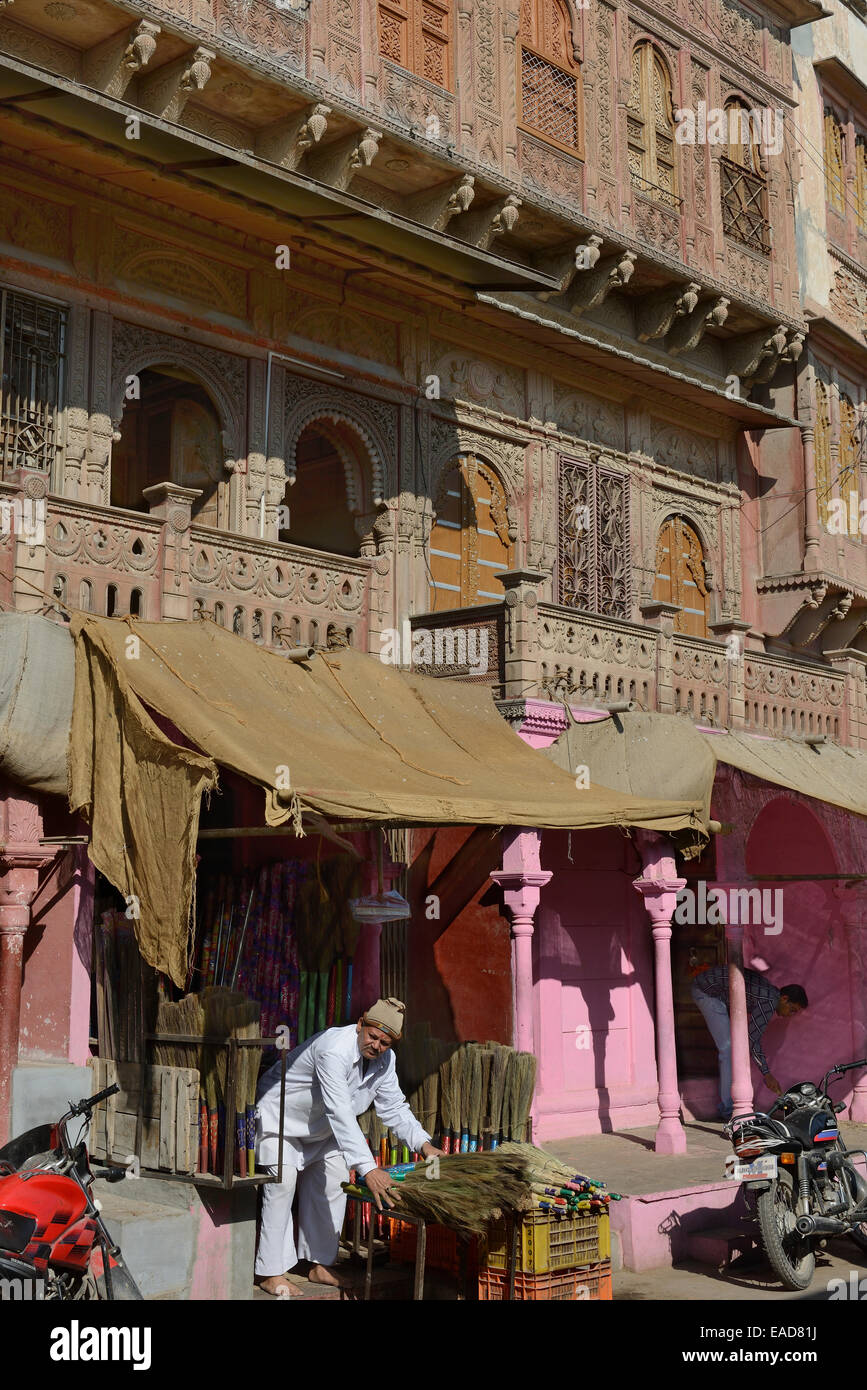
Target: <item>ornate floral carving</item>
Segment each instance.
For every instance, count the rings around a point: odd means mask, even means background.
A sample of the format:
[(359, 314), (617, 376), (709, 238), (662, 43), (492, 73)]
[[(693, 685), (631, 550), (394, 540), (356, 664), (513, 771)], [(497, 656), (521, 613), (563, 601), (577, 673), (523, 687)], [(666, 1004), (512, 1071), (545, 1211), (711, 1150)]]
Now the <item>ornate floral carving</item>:
[(596, 101), (599, 150), (599, 167), (610, 170), (614, 168), (612, 97), (613, 69), (611, 43), (611, 28), (612, 10), (600, 0), (595, 6), (595, 26), (597, 57), (596, 62)]
[(675, 469), (713, 481), (717, 481), (717, 453), (715, 440), (685, 429), (680, 425), (659, 428), (655, 422), (652, 427), (651, 446), (653, 455), (657, 461)]
[(4, 241), (36, 253), (61, 259), (68, 259), (70, 252), (70, 210), (67, 206), (36, 197), (30, 192), (4, 184), (0, 186), (0, 235)]
[(845, 264), (831, 253), (834, 276), (829, 298), (830, 305), (840, 320), (861, 336), (867, 325), (867, 273), (851, 264)]
[(306, 24), (304, 19), (279, 10), (264, 0), (217, 0), (217, 32), (219, 36), (233, 41), (245, 49), (252, 48), (294, 70), (303, 71), (305, 66), (305, 46)]
[(753, 16), (734, 0), (717, 0), (717, 31), (728, 46), (740, 57), (745, 57), (758, 66), (762, 66), (762, 40), (761, 21)]
[(583, 191), (583, 166), (581, 162), (557, 151), (527, 135), (520, 135), (520, 159), (523, 184), (556, 198), (563, 203), (572, 204), (577, 208), (582, 207)]
[(382, 62), (381, 91), (384, 113), (410, 126), (415, 126), (422, 135), (426, 135), (429, 128), (429, 117), (437, 117), (436, 139), (446, 141), (454, 138), (456, 127), (456, 100), (441, 88), (388, 62)]
[(635, 195), (633, 201), (633, 213), (636, 230), (638, 234), (654, 245), (674, 256), (680, 256), (680, 218), (657, 203), (639, 195)]
[(593, 443), (603, 444), (614, 449), (622, 448), (624, 440), (624, 421), (622, 408), (597, 397), (578, 393), (562, 383), (555, 381), (553, 391), (554, 418), (563, 429), (583, 440)]
[(770, 290), (769, 269), (766, 262), (739, 249), (730, 242), (726, 243), (726, 268), (729, 282), (741, 296), (745, 291), (751, 296), (766, 303), (770, 301)]
[(524, 477), (525, 444), (507, 439), (474, 428), (457, 420), (436, 416), (431, 421), (430, 433), (431, 475), (428, 479), (433, 497), (437, 494), (443, 471), (452, 464), (459, 453), (473, 453), (492, 464), (503, 481), (514, 492), (522, 488)]
[(455, 351), (434, 340), (431, 344), (431, 354), (434, 364), (433, 371), (440, 377), (442, 396), (473, 401), (515, 415), (523, 415), (524, 393), (523, 375), (519, 369), (507, 367), (503, 364)]
[(482, 105), (489, 108), (495, 107), (497, 102), (497, 70), (495, 44), (493, 0), (476, 0), (474, 15), (475, 41), (475, 92), (477, 101)]
[(295, 477), (295, 453), (299, 437), (306, 427), (318, 421), (323, 421), (346, 427), (358, 438), (365, 450), (370, 471), (370, 485), (374, 501), (392, 496), (396, 490), (397, 468), (397, 408), (389, 403), (324, 386), (318, 386), (305, 379), (287, 376), (285, 394), (285, 423), (284, 428), (286, 472), (288, 477)]
[(109, 516), (94, 510), (69, 509), (51, 506), (46, 527), (46, 550), (55, 560), (82, 565), (106, 566), (119, 573), (146, 576), (158, 573), (160, 524), (113, 524)]

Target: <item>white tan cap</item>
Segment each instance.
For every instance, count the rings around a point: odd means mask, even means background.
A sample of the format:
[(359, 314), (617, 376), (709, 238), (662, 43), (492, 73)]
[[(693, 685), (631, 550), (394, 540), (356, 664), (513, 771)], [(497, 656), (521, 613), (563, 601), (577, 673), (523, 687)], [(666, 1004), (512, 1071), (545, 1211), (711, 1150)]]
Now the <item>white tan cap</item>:
[(401, 1038), (405, 1011), (404, 1002), (390, 997), (386, 999), (379, 999), (364, 1015), (365, 1024), (379, 1028), (388, 1033), (395, 1039)]

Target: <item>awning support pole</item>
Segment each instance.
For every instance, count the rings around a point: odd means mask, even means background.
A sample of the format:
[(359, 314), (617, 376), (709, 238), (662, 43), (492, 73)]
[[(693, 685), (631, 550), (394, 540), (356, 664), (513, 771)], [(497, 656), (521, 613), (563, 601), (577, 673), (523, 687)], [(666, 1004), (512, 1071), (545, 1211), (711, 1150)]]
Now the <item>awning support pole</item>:
[(677, 905), (677, 894), (685, 885), (685, 880), (677, 877), (674, 854), (669, 842), (655, 832), (638, 830), (635, 837), (642, 857), (643, 874), (633, 885), (641, 895), (652, 924), (655, 965), (655, 1019), (656, 1029), (659, 1119), (655, 1143), (655, 1152), (668, 1154), (685, 1153), (687, 1149), (686, 1135), (680, 1117), (680, 1098), (676, 1056), (674, 1009), (671, 964), (671, 921)]
[(534, 1027), (532, 942), (535, 913), (538, 907), (542, 889), (551, 879), (552, 871), (542, 871), (540, 865), (541, 832), (531, 829), (513, 829), (504, 832), (503, 870), (494, 870), (490, 876), (503, 890), (504, 902), (511, 915), (512, 935), (513, 1033), (514, 1046), (518, 1051), (535, 1052)]
[(752, 1113), (753, 1107), (753, 1093), (750, 1066), (750, 1054), (748, 1028), (748, 1015), (743, 967), (743, 942), (744, 930), (742, 926), (727, 924), (725, 930), (728, 963), (730, 1028), (731, 1032), (732, 1100), (733, 1116)]

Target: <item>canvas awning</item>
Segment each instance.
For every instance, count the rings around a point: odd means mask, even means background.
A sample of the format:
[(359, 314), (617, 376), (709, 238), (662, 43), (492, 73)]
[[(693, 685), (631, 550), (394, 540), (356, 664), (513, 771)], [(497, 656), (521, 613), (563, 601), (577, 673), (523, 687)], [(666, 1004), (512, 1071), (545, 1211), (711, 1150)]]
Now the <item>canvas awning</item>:
[(686, 717), (654, 713), (629, 712), (599, 721), (573, 724), (544, 752), (561, 768), (573, 768), (581, 762), (588, 767), (590, 776), (627, 795), (653, 794), (702, 804), (705, 824), (709, 818), (711, 795), (717, 762), (724, 762), (763, 780), (867, 817), (867, 753), (829, 743), (817, 744), (738, 731), (707, 731), (698, 729)]
[[(228, 767), (264, 789), (264, 818), (270, 826), (291, 820), (299, 830), (306, 810), (334, 819), (400, 825), (485, 824), (579, 829), (613, 825), (700, 832), (699, 804), (608, 790), (593, 779), (590, 788), (577, 790), (574, 776), (550, 765), (518, 737), (499, 715), (487, 689), (407, 673), (351, 649), (318, 653), (300, 665), (208, 622), (142, 623), (77, 614), (69, 626), (75, 641), (75, 693), (69, 752), (70, 805), (91, 818), (91, 860), (122, 893), (137, 897), (137, 933), (144, 958), (182, 983), (187, 969), (186, 940), (201, 792), (217, 783), (217, 765)], [(180, 746), (158, 728), (147, 709), (165, 717), (198, 752)]]

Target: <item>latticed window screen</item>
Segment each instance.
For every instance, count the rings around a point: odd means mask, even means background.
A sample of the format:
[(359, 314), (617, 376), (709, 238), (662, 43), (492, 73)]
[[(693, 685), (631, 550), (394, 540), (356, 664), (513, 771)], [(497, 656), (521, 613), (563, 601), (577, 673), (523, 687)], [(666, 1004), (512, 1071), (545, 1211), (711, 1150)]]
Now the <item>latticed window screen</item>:
[(429, 600), (431, 612), (439, 612), (461, 607), (487, 604), (502, 598), (504, 590), (494, 575), (511, 567), (512, 545), (509, 535), (505, 494), (501, 483), (491, 469), (473, 455), (467, 455), (445, 476), (437, 501), (437, 520), (432, 529), (429, 548), (431, 583)]
[(681, 611), (676, 616), (674, 622), (675, 630), (689, 636), (708, 637), (708, 609), (709, 599), (706, 581), (703, 549), (696, 531), (682, 517), (674, 516), (665, 521), (659, 532), (656, 556), (656, 576), (652, 597), (660, 601), (679, 605)]
[(577, 149), (579, 142), (578, 99), (577, 77), (563, 70), (526, 47), (521, 48), (522, 71), (522, 121), (527, 127), (553, 141)]
[(817, 378), (816, 383), (816, 412), (814, 436), (814, 449), (817, 501), (819, 516), (822, 524), (826, 527), (829, 519), (829, 506), (831, 494), (830, 455), (830, 405), (829, 392), (825, 383)]
[(730, 102), (726, 108), (728, 139), (727, 154), (721, 158), (721, 188), (723, 223), (726, 235), (763, 254), (769, 251), (769, 228), (767, 218), (767, 189), (758, 140), (758, 134), (753, 127), (749, 110), (740, 102)]
[(590, 461), (560, 458), (559, 590), (561, 603), (567, 606), (615, 617), (628, 618), (630, 594), (628, 491), (628, 476)]
[(4, 473), (23, 467), (50, 471), (57, 447), (58, 413), (62, 405), (65, 312), (61, 307), (3, 288), (0, 292), (0, 461)]
[(382, 56), (438, 86), (451, 88), (451, 52), (452, 30), (451, 0), (381, 0), (378, 6), (380, 50)]
[(633, 185), (648, 196), (679, 211), (682, 200), (678, 197), (674, 131), (674, 116), (669, 75), (662, 61), (648, 40), (638, 44), (633, 51), (630, 98), (627, 113), (627, 146), (630, 177)]
[(520, 54), (521, 125), (531, 132), (568, 149), (581, 151), (580, 69), (573, 50), (570, 15), (560, 0), (522, 0), (520, 12)]
[(846, 164), (845, 135), (842, 124), (833, 109), (826, 105), (824, 109), (824, 154), (826, 199), (829, 205), (841, 214), (845, 214), (845, 186), (846, 182), (845, 169)]
[(856, 225), (860, 231), (867, 233), (867, 136), (859, 134), (856, 138), (855, 149), (856, 158), (855, 171), (855, 207)]

